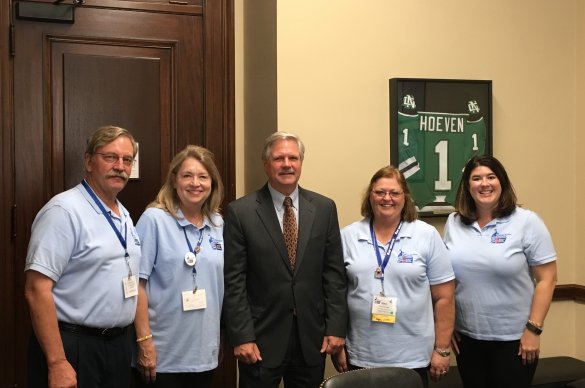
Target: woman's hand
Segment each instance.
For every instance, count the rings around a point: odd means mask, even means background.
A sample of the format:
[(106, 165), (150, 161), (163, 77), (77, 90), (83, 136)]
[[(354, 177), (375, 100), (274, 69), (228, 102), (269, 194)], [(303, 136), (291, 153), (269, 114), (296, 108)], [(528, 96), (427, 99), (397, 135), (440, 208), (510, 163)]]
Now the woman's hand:
[(526, 329), (525, 329), (522, 336), (520, 340), (519, 350), (518, 355), (521, 356), (523, 365), (531, 364), (535, 362), (539, 357), (540, 349), (540, 337), (536, 334)]
[(442, 356), (433, 350), (432, 354), (431, 363), (429, 370), (429, 373), (432, 380), (436, 382), (440, 380), (449, 370), (450, 366), (450, 356)]
[(149, 339), (138, 343), (138, 347), (137, 366), (141, 376), (144, 381), (148, 383), (156, 381), (156, 361), (157, 363), (156, 351), (154, 343), (152, 339)]

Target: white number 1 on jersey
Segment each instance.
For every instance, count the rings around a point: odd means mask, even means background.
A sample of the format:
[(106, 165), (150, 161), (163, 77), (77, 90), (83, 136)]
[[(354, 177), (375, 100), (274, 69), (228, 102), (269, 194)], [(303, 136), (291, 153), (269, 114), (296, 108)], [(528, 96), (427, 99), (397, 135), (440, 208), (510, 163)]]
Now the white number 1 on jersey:
[(435, 190), (439, 191), (447, 191), (451, 190), (452, 182), (448, 178), (448, 140), (441, 140), (436, 144), (435, 149), (435, 153), (439, 155), (439, 179), (435, 181)]

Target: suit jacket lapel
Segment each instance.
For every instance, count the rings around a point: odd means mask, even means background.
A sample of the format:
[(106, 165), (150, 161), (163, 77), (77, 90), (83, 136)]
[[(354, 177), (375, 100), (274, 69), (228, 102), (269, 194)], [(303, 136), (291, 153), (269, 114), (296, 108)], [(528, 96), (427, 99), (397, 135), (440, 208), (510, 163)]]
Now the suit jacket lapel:
[(305, 190), (299, 187), (299, 221), (298, 236), (297, 251), (295, 269), (295, 274), (302, 263), (306, 247), (310, 238), (315, 215), (315, 207), (312, 202), (312, 199)]
[[(258, 193), (257, 199), (258, 205), (256, 212), (263, 223), (267, 232), (289, 271), (291, 272), (289, 259), (280, 224), (278, 220), (271, 195), (267, 185), (265, 185)], [(297, 252), (297, 263), (298, 261), (298, 254)]]

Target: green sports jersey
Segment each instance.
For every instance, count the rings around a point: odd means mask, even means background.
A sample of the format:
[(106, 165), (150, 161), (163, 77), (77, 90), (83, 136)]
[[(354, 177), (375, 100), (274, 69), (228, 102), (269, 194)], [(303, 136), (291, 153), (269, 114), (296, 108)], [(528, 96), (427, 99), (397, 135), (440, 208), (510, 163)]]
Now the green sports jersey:
[(469, 121), (469, 114), (438, 113), (432, 112), (419, 112), (415, 115), (410, 115), (398, 112), (398, 168), (404, 174), (417, 206), (421, 209), (430, 204), (448, 204), (453, 205), (463, 169), (470, 158), (476, 155), (481, 155), (485, 153), (486, 134), (486, 126), (483, 117), (475, 121)]

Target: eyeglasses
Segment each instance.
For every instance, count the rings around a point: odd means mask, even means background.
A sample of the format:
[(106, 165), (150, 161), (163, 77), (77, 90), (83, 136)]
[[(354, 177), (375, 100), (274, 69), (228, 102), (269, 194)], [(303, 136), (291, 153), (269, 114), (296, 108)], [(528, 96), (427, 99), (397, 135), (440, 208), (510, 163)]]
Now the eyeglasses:
[(399, 197), (405, 193), (402, 192), (394, 191), (376, 190), (372, 190), (372, 192), (377, 198), (382, 199), (386, 197), (386, 195), (390, 196), (391, 199), (396, 199), (401, 198)]
[(118, 160), (122, 159), (123, 164), (126, 166), (132, 166), (134, 159), (133, 157), (127, 156), (120, 156), (114, 153), (105, 153), (95, 152), (95, 154), (97, 154), (101, 156), (106, 163), (113, 164), (117, 162)]

